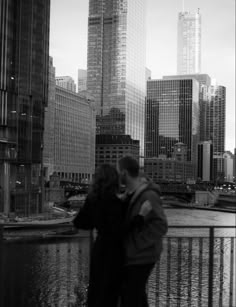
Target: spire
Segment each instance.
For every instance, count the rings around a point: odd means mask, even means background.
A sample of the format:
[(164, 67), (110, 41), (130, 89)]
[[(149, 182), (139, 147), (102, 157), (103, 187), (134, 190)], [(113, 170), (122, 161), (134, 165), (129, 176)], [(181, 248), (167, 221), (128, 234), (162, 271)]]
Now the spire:
[(186, 11), (185, 10), (185, 4), (184, 0), (182, 0), (182, 12)]

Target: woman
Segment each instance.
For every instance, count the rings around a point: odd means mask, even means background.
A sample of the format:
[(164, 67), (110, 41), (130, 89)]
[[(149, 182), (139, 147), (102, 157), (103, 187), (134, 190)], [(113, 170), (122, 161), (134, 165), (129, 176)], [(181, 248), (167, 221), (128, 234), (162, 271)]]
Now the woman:
[(123, 231), (122, 226), (124, 219), (124, 212), (122, 203), (117, 194), (119, 190), (119, 178), (116, 170), (112, 165), (104, 164), (96, 170), (94, 181), (83, 207), (74, 220), (75, 227), (82, 229), (97, 229), (97, 237), (92, 249), (90, 268), (90, 277), (88, 293), (88, 307), (117, 307), (120, 293), (121, 281), (121, 273), (123, 265), (123, 259), (122, 236)]

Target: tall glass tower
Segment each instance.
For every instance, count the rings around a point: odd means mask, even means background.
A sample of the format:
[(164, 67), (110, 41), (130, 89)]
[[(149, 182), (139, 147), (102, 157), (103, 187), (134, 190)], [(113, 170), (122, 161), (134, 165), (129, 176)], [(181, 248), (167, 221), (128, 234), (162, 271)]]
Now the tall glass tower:
[(146, 120), (145, 141), (145, 157), (149, 158), (165, 156), (167, 158), (171, 158), (174, 151), (174, 145), (180, 142), (186, 146), (186, 160), (195, 163), (197, 158), (196, 154), (197, 150), (197, 144), (199, 141), (199, 85), (197, 80), (193, 79), (187, 79), (183, 78), (178, 80), (169, 78), (171, 79), (149, 80), (147, 83)]
[(143, 156), (144, 152), (144, 115), (145, 93), (145, 1), (141, 0), (90, 0), (89, 5), (88, 36), (87, 82), (87, 91), (94, 97), (96, 106), (96, 134), (130, 135), (132, 139), (139, 140), (140, 144), (140, 155)]
[(0, 54), (0, 211), (7, 213), (14, 212), (18, 215), (28, 215), (42, 211), (42, 160), (44, 117), (44, 109), (47, 103), (48, 85), (49, 27), (50, 1), (38, 0), (2, 0), (0, 3), (0, 39), (1, 43)]
[(183, 12), (179, 13), (178, 22), (178, 28), (177, 57), (177, 74), (181, 75), (186, 74), (196, 74), (201, 72), (201, 17), (199, 9), (197, 13)]

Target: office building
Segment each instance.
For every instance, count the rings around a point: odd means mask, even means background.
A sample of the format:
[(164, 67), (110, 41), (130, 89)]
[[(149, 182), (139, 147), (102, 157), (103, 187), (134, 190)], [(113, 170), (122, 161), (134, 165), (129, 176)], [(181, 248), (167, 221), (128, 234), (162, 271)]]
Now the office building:
[(86, 91), (87, 89), (87, 70), (82, 69), (78, 69), (78, 92)]
[(139, 141), (135, 140), (132, 140), (130, 136), (128, 135), (97, 135), (96, 138), (96, 167), (104, 163), (108, 163), (117, 166), (119, 159), (123, 157), (123, 156), (130, 155), (136, 159), (137, 160), (139, 160)]
[(211, 92), (210, 93), (210, 102), (207, 109), (207, 117), (206, 136), (208, 140), (212, 140), (213, 146), (213, 151), (214, 155), (223, 154), (225, 151), (225, 127), (226, 105), (226, 87), (222, 86), (215, 85), (210, 88)]
[(60, 76), (56, 77), (56, 85), (57, 85), (66, 89), (73, 92), (76, 92), (76, 85), (72, 77), (68, 76)]
[(179, 13), (178, 20), (177, 57), (177, 75), (190, 74), (196, 74), (201, 72), (201, 16), (198, 8), (198, 12), (194, 13), (188, 12), (183, 12)]
[(141, 0), (131, 0), (127, 1), (113, 0), (89, 0), (88, 38), (87, 79), (87, 91), (94, 97), (95, 101), (97, 115), (96, 130), (96, 134), (128, 135), (134, 140), (138, 140), (140, 147), (140, 156), (143, 156), (144, 150), (144, 118), (145, 86), (145, 1)]
[(213, 177), (213, 146), (211, 141), (206, 141), (198, 144), (198, 180), (207, 182), (212, 181)]
[[(59, 86), (55, 85), (52, 78), (50, 78), (51, 82), (49, 87), (50, 91), (49, 96), (50, 97), (45, 119), (44, 148), (44, 172), (46, 180), (49, 180), (49, 176), (55, 172), (59, 176), (61, 181), (80, 182), (90, 182), (94, 173), (95, 163), (95, 111), (94, 104), (92, 100)], [(55, 72), (53, 67), (50, 68), (52, 77)]]
[(192, 181), (192, 183), (195, 179), (194, 168), (192, 162), (188, 161), (179, 161), (174, 158), (166, 158), (162, 157), (158, 158), (155, 157), (151, 158), (144, 158), (144, 172), (152, 181), (157, 183), (172, 182), (184, 183)]
[(147, 82), (147, 95), (145, 115), (146, 115), (145, 136), (145, 157), (148, 158), (164, 156), (167, 158), (171, 158), (173, 154), (175, 144), (180, 142), (186, 145), (186, 160), (196, 164), (197, 154), (197, 144), (199, 141), (199, 85), (197, 80), (193, 79), (184, 79), (184, 75), (182, 79), (177, 80), (171, 79), (151, 80)]
[[(208, 141), (209, 136), (208, 136), (206, 132), (207, 130), (208, 120), (207, 111), (209, 107), (211, 93), (210, 95), (211, 81), (211, 77), (207, 74), (189, 74), (184, 76), (185, 79), (192, 79), (192, 78), (196, 79), (199, 83), (199, 111), (200, 131), (200, 141)], [(163, 79), (168, 80), (178, 79), (182, 79), (184, 77), (181, 75), (173, 75), (169, 76), (164, 76)]]
[(0, 210), (7, 214), (13, 212), (17, 215), (25, 216), (42, 211), (42, 158), (43, 136), (44, 109), (47, 104), (48, 82), (49, 25), (50, 1), (37, 0), (33, 1), (27, 0), (2, 0), (0, 6), (0, 39), (1, 43), (0, 54), (0, 171)]

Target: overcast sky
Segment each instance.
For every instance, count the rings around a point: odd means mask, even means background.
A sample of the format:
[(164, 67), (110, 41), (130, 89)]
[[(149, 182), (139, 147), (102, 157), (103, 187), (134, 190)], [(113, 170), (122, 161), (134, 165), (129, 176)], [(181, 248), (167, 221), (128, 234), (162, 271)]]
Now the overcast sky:
[[(162, 0), (146, 0), (147, 6), (147, 18), (146, 65), (152, 72), (152, 78), (162, 78), (162, 76), (176, 74), (177, 66), (177, 25), (178, 15), (184, 5), (185, 10), (195, 12), (199, 7), (202, 18), (202, 73), (206, 73), (217, 80), (218, 84), (226, 86), (226, 150), (233, 150), (235, 146), (235, 0), (184, 0)], [(57, 76), (64, 75), (68, 75), (73, 77), (77, 84), (77, 68), (86, 69), (87, 63), (87, 40), (88, 6), (89, 0), (51, 0), (50, 54), (53, 58)]]

